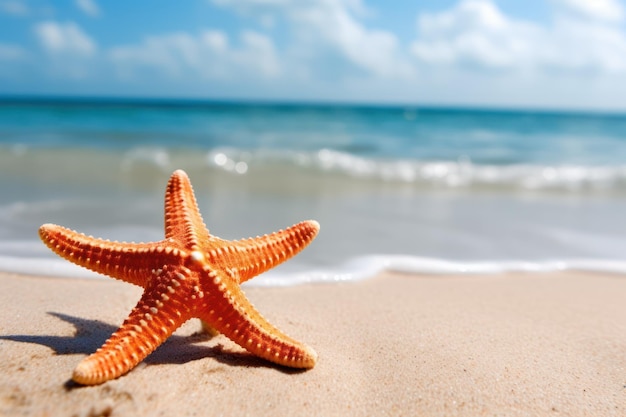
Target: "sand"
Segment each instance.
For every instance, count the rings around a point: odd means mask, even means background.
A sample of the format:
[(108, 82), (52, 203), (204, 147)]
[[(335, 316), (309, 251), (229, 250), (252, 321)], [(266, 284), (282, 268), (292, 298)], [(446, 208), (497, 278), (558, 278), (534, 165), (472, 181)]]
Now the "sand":
[(480, 416), (626, 416), (626, 276), (567, 272), (476, 276), (443, 276), (386, 274), (358, 283), (304, 285), (290, 288), (246, 288), (246, 294), (268, 319), (292, 336), (314, 347), (319, 355), (318, 365), (308, 372), (291, 371), (254, 358), (220, 335), (211, 339), (199, 333), (200, 321), (190, 321), (134, 370), (121, 378), (93, 387), (79, 387), (68, 381), (74, 367), (84, 356), (96, 350), (121, 323), (140, 296), (140, 289), (111, 279), (96, 280), (29, 277), (0, 273), (0, 303), (4, 309), (0, 322), (0, 415), (129, 416), (244, 415), (259, 416), (341, 415)]

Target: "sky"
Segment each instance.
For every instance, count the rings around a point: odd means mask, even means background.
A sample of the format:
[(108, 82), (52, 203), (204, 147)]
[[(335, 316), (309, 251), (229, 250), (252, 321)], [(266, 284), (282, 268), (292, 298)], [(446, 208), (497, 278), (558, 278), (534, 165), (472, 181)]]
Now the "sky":
[(122, 1), (82, 0), (47, 1), (27, 0), (0, 0), (0, 95), (84, 96), (250, 100), (532, 108), (626, 111), (626, 0), (193, 0), (181, 1), (149, 0)]

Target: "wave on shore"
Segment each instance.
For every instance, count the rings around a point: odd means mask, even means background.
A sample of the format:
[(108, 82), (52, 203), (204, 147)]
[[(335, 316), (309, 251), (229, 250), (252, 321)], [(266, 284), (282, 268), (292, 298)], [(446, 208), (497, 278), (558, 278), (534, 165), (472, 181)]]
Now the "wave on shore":
[[(339, 265), (322, 269), (312, 268), (285, 271), (280, 268), (272, 270), (246, 283), (247, 286), (267, 286), (276, 287), (323, 283), (353, 282), (371, 278), (385, 271), (397, 272), (409, 274), (450, 275), (460, 275), (495, 274), (516, 272), (526, 273), (570, 271), (582, 271), (621, 274), (626, 274), (626, 261), (613, 260), (581, 259), (533, 261), (514, 260), (502, 261), (459, 261), (404, 255), (371, 255), (353, 258)], [(106, 278), (61, 259), (55, 259), (0, 256), (0, 271), (40, 276), (79, 278)]]
[[(329, 149), (313, 151), (265, 150), (245, 150), (230, 148), (217, 148), (205, 151), (158, 148), (133, 148), (120, 154), (99, 149), (62, 149), (30, 148), (22, 146), (0, 150), (0, 172), (6, 177), (39, 180), (45, 177), (46, 182), (73, 184), (87, 179), (101, 186), (114, 186), (128, 179), (139, 188), (152, 186), (156, 174), (166, 175), (183, 166), (191, 176), (196, 178), (224, 174), (251, 179), (285, 177), (321, 182), (334, 181), (339, 185), (361, 187), (387, 185), (439, 190), (492, 190), (518, 192), (619, 193), (626, 191), (626, 165), (535, 164), (521, 163), (499, 165), (475, 163), (466, 157), (451, 161), (376, 158), (360, 156)], [(41, 169), (32, 173), (31, 166), (37, 166)]]

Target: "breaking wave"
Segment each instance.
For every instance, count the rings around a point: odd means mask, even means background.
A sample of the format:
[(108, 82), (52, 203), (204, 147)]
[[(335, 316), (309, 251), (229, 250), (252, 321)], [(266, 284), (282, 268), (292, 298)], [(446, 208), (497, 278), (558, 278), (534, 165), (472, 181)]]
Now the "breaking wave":
[(329, 149), (322, 149), (316, 152), (262, 151), (251, 152), (225, 148), (213, 150), (207, 153), (206, 162), (212, 168), (240, 175), (253, 174), (257, 171), (266, 171), (273, 166), (286, 166), (321, 175), (333, 175), (361, 181), (369, 181), (404, 184), (441, 189), (478, 189), (525, 190), (529, 191), (542, 190), (554, 190), (574, 192), (626, 190), (626, 166), (541, 165), (525, 164), (497, 165), (476, 164), (466, 158), (450, 161), (388, 160), (362, 157)]
[[(217, 148), (206, 151), (140, 147), (120, 152), (86, 149), (64, 149), (20, 148), (0, 150), (0, 173), (7, 178), (31, 178), (38, 182), (44, 174), (46, 183), (71, 184), (78, 181), (113, 186), (132, 177), (132, 186), (141, 188), (143, 180), (147, 186), (154, 185), (154, 174), (169, 175), (174, 169), (183, 168), (193, 177), (204, 177), (212, 173), (236, 176), (243, 176), (255, 181), (273, 177), (294, 178), (306, 177), (310, 181), (337, 180), (345, 185), (355, 184), (376, 187), (387, 184), (439, 190), (495, 190), (520, 192), (615, 193), (626, 192), (626, 165), (588, 165), (562, 164), (546, 165), (523, 163), (495, 165), (475, 163), (467, 158), (450, 161), (403, 159), (389, 159), (359, 156), (326, 148), (315, 151), (261, 150), (245, 150), (230, 148)], [(33, 165), (43, 169), (32, 170)]]

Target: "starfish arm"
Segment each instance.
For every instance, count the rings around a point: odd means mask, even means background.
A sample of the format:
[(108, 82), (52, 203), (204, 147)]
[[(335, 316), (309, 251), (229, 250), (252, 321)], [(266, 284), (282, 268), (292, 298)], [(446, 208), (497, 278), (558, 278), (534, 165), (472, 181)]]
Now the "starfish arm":
[(139, 302), (119, 329), (106, 341), (102, 347), (79, 363), (73, 373), (72, 379), (76, 382), (85, 385), (96, 385), (123, 375), (132, 369), (159, 346), (179, 327), (186, 321), (191, 318), (191, 312), (185, 301), (186, 295), (179, 285), (175, 288), (171, 285), (177, 270), (167, 271), (158, 280), (147, 288)]
[(189, 178), (185, 172), (181, 170), (177, 170), (172, 175), (167, 186), (165, 196), (165, 235), (166, 239), (174, 239), (182, 242), (185, 247), (198, 247), (201, 243), (209, 240), (209, 233), (207, 228), (202, 219)]
[(259, 237), (230, 242), (232, 246), (226, 246), (221, 250), (214, 250), (209, 253), (215, 263), (219, 257), (228, 263), (232, 277), (238, 279), (240, 284), (272, 268), (294, 256), (302, 250), (317, 236), (320, 227), (318, 222), (310, 220), (301, 222), (283, 230)]
[(78, 265), (99, 273), (137, 285), (145, 287), (148, 279), (154, 271), (169, 263), (176, 261), (177, 249), (165, 248), (164, 242), (144, 243), (137, 243), (115, 242), (91, 237), (60, 226), (49, 224), (43, 224), (38, 231), (41, 239), (49, 248), (60, 256)]
[(213, 273), (213, 280), (219, 287), (217, 295), (206, 305), (210, 306), (196, 315), (212, 327), (251, 353), (274, 363), (292, 368), (309, 369), (314, 367), (317, 359), (317, 354), (312, 348), (291, 338), (283, 333), (267, 321), (253, 306), (238, 286), (227, 279), (219, 278), (218, 274)]

